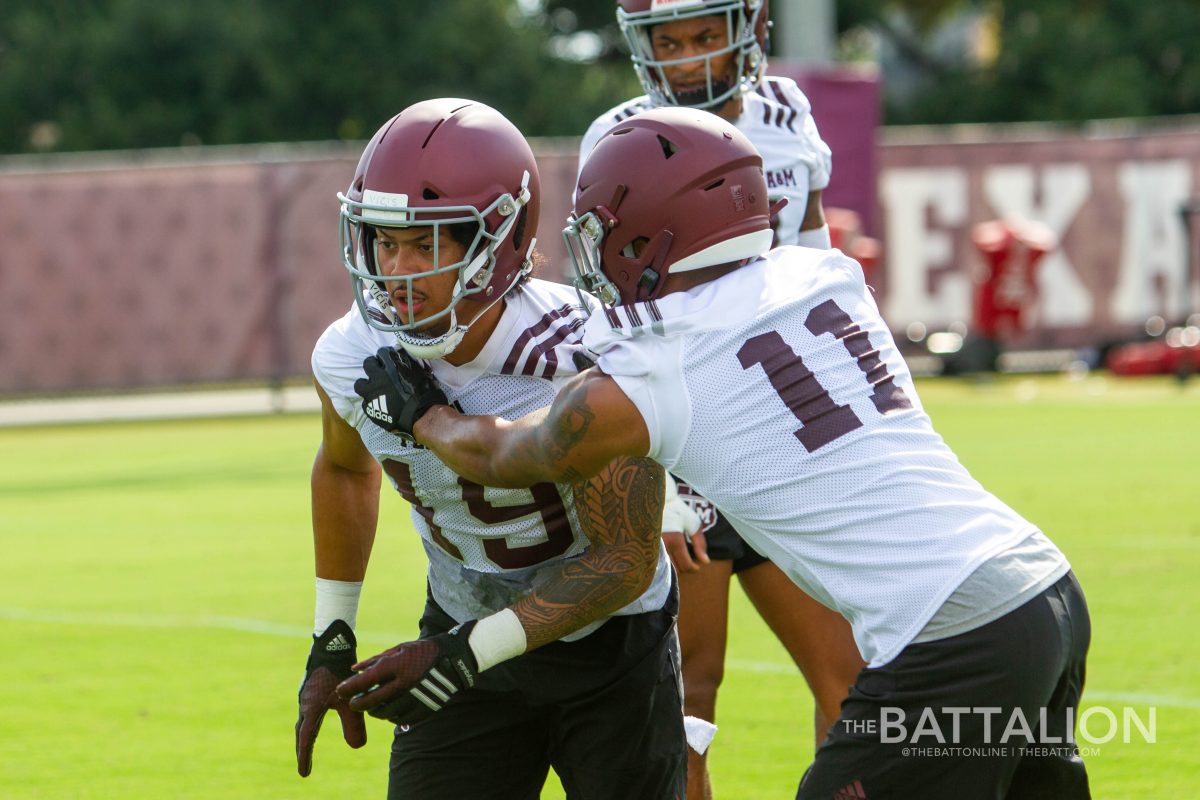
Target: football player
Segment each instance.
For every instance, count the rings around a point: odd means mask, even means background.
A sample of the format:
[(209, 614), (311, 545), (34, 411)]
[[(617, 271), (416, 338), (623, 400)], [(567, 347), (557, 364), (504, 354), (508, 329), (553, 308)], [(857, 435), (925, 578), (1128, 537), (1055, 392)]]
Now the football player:
[[(581, 142), (580, 166), (605, 131), (634, 114), (654, 107), (679, 106), (705, 109), (733, 123), (752, 142), (763, 158), (770, 199), (788, 199), (774, 221), (775, 244), (830, 248), (830, 236), (820, 197), (831, 176), (831, 153), (817, 131), (808, 99), (791, 79), (765, 75), (768, 22), (767, 0), (617, 0), (617, 18), (645, 93), (605, 112), (592, 123)], [(724, 673), (730, 583), (734, 574), (759, 613), (802, 672), (814, 695), (816, 740), (819, 744), (862, 664), (845, 619), (806, 596), (779, 569), (746, 543), (713, 505), (682, 481), (670, 503), (686, 502), (699, 513), (704, 525), (691, 536), (664, 530), (664, 540), (680, 575), (679, 627), (687, 714), (715, 721), (717, 693)], [(712, 795), (704, 753), (689, 752), (688, 800), (708, 800)]]
[[(495, 416), (469, 416), (435, 400), (439, 389), (408, 363), (386, 391), (390, 402), (434, 403), (405, 430), (466, 478), (498, 487), (585, 478), (621, 455), (653, 458), (711, 500), (748, 542), (782, 568), (806, 592), (847, 617), (867, 668), (863, 668), (798, 790), (798, 797), (1088, 798), (1087, 775), (1071, 731), (1083, 686), (1091, 628), (1085, 599), (1065, 556), (1043, 533), (974, 480), (933, 428), (857, 263), (834, 250), (771, 246), (770, 207), (761, 158), (746, 136), (714, 115), (690, 109), (660, 108), (630, 118), (601, 139), (583, 165), (567, 230), (578, 282), (604, 306), (586, 324), (584, 342), (598, 357), (598, 365), (567, 382), (549, 408), (512, 422)], [(910, 746), (914, 742), (945, 744), (929, 754)]]
[(821, 203), (822, 192), (829, 184), (832, 169), (830, 149), (819, 135), (808, 99), (792, 79), (765, 74), (768, 21), (768, 0), (617, 0), (617, 21), (631, 52), (631, 61), (645, 92), (603, 113), (588, 127), (580, 146), (581, 167), (598, 140), (616, 124), (646, 109), (670, 106), (703, 108), (729, 121), (750, 139), (762, 156), (770, 197), (789, 199), (774, 221), (776, 244), (830, 248), (830, 235)]
[[(412, 105), (387, 122), (370, 141), (340, 202), (342, 260), (354, 286), (354, 307), (326, 330), (313, 351), (312, 364), (322, 408), (323, 436), (311, 477), (317, 578), (314, 640), (299, 697), (296, 750), (300, 775), (309, 774), (319, 725), (330, 708), (340, 713), (346, 741), (357, 748), (367, 740), (362, 712), (394, 722), (388, 797), (536, 799), (552, 766), (571, 798), (675, 798), (683, 795), (686, 766), (671, 569), (659, 538), (664, 484), (662, 468), (645, 458), (619, 458), (592, 477), (503, 490), (456, 475), (434, 452), (373, 425), (403, 423), (421, 409), (377, 401), (361, 405), (356, 391), (377, 377), (363, 375), (363, 359), (397, 343), (447, 387), (440, 400), (468, 412), (517, 417), (549, 404), (559, 387), (587, 364), (580, 341), (588, 303), (568, 287), (530, 278), (541, 193), (535, 158), (522, 134), (496, 110), (470, 100), (438, 99)], [(428, 596), (417, 639), (359, 662), (355, 634), (358, 600), (377, 526), (381, 473), (411, 506), (412, 521), (428, 557)]]

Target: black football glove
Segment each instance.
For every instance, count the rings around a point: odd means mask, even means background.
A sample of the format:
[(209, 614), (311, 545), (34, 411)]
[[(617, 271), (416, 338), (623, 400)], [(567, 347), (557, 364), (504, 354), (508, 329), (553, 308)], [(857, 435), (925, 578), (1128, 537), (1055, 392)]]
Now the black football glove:
[(314, 642), (307, 661), (305, 675), (299, 691), (299, 715), (295, 730), (295, 741), (298, 773), (305, 778), (311, 773), (314, 744), (326, 712), (333, 708), (340, 715), (345, 741), (353, 748), (363, 747), (367, 739), (365, 723), (361, 712), (351, 710), (346, 702), (335, 692), (338, 683), (353, 674), (353, 666), (356, 661), (356, 639), (348, 624), (341, 620), (336, 620), (319, 636), (314, 636)]
[(358, 379), (354, 385), (355, 392), (363, 398), (362, 407), (367, 416), (379, 426), (391, 432), (412, 437), (413, 425), (432, 406), (448, 403), (448, 399), (430, 372), (407, 353), (397, 348), (385, 347), (362, 362), (366, 377)]
[(337, 688), (338, 693), (354, 711), (365, 711), (372, 716), (400, 725), (413, 724), (429, 717), (452, 699), (457, 692), (474, 687), (478, 673), (477, 661), (468, 644), (468, 637), (477, 621), (471, 620), (457, 626), (448, 632), (425, 639), (403, 643), (353, 667), (358, 674), (342, 682)]

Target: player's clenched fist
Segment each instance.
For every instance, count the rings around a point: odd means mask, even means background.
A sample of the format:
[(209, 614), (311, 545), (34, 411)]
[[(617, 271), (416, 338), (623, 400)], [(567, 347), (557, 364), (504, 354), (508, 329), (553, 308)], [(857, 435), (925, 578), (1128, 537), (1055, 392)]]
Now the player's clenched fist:
[(412, 724), (423, 720), (442, 708), (457, 692), (474, 686), (479, 671), (477, 661), (467, 642), (476, 621), (472, 620), (457, 626), (448, 632), (425, 639), (403, 643), (352, 667), (359, 673), (338, 684), (337, 691), (353, 711), (363, 711), (396, 724)]
[(314, 744), (326, 713), (331, 709), (336, 710), (340, 716), (345, 740), (353, 748), (360, 748), (366, 743), (367, 737), (362, 713), (351, 710), (346, 702), (337, 695), (336, 689), (338, 682), (353, 674), (352, 666), (356, 660), (354, 633), (343, 620), (335, 620), (320, 636), (316, 636), (306, 665), (305, 675), (299, 691), (299, 715), (295, 730), (295, 742), (298, 772), (304, 778), (311, 773)]
[(376, 354), (364, 360), (363, 365), (365, 376), (354, 383), (354, 390), (362, 399), (361, 405), (366, 415), (379, 426), (393, 433), (411, 436), (416, 422), (431, 406), (448, 403), (447, 397), (430, 372), (405, 351), (392, 347), (379, 348)]

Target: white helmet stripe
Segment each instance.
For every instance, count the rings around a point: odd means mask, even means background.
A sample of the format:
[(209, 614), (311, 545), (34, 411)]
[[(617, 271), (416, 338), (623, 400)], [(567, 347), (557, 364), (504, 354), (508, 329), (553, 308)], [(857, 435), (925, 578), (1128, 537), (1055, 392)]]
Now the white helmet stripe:
[(671, 274), (712, 266), (734, 262), (762, 255), (770, 249), (774, 234), (770, 228), (741, 235), (719, 242), (670, 265), (667, 271)]

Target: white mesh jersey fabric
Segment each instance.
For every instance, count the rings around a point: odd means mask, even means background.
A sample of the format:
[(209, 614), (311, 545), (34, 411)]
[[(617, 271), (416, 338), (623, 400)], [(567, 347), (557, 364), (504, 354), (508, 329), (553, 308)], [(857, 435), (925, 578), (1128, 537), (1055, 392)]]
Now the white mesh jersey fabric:
[[(1031, 534), (1034, 527), (977, 483), (936, 433), (921, 406), (910, 375), (864, 283), (859, 265), (839, 252), (781, 247), (754, 263), (695, 289), (592, 317), (583, 341), (599, 355), (599, 367), (612, 376), (640, 409), (651, 434), (651, 455), (716, 505), (753, 546), (776, 563), (810, 594), (848, 618), (863, 656), (875, 667), (891, 660), (915, 636), (954, 589), (981, 563)], [(644, 324), (631, 330), (631, 318)]]
[(820, 137), (808, 99), (791, 79), (766, 75), (754, 92), (745, 95), (743, 110), (735, 124), (762, 154), (769, 198), (773, 201), (785, 196), (789, 201), (776, 222), (775, 246), (795, 245), (806, 211), (809, 192), (827, 189), (832, 175), (832, 160), (830, 148)]
[[(809, 192), (826, 189), (830, 181), (832, 168), (831, 150), (820, 137), (808, 99), (791, 79), (766, 75), (755, 91), (743, 95), (743, 112), (733, 123), (751, 142), (763, 158), (769, 197), (773, 201), (786, 197), (789, 201), (776, 224), (775, 245), (795, 245), (805, 215)], [(589, 127), (581, 142), (579, 167), (602, 136), (622, 120), (653, 107), (647, 96), (639, 96), (602, 113)]]
[[(382, 347), (395, 345), (391, 335), (368, 327), (355, 307), (329, 327), (317, 343), (312, 358), (313, 372), (341, 417), (357, 429), (366, 447), (381, 464), (392, 485), (412, 506), (413, 525), (421, 536), (430, 561), (429, 580), (434, 599), (459, 622), (499, 610), (529, 592), (539, 572), (584, 553), (589, 543), (579, 524), (569, 486), (546, 484), (520, 490), (483, 487), (460, 478), (428, 450), (381, 429), (364, 414), (352, 384), (363, 375), (362, 362)], [(477, 358), (459, 368), (438, 360), (430, 364), (452, 403), (466, 413), (516, 418), (549, 404), (562, 382), (579, 372), (574, 355), (586, 355), (580, 342), (585, 315), (574, 289), (534, 279), (509, 297), (498, 327)], [(669, 567), (661, 557), (655, 581), (643, 596), (617, 614), (639, 613), (662, 607), (669, 587)], [(599, 625), (593, 625), (568, 638), (578, 638)]]

